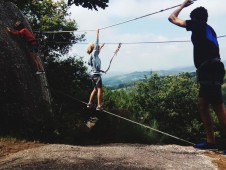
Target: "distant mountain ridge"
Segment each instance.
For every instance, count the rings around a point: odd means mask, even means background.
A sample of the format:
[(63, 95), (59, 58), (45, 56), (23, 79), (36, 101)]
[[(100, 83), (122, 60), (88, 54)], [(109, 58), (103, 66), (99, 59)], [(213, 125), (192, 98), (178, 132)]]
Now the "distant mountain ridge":
[[(139, 80), (141, 80), (145, 78), (145, 77), (149, 77), (154, 73), (159, 74), (157, 75), (164, 76), (173, 75), (185, 72), (195, 72), (196, 70), (197, 69), (193, 66), (189, 66), (187, 67), (179, 67), (166, 70), (152, 71), (138, 71), (125, 74), (113, 75), (114, 76), (107, 75), (109, 76), (103, 76), (103, 82), (104, 86), (109, 87), (117, 87), (123, 84), (127, 84), (135, 82)], [(224, 64), (226, 67), (226, 60), (225, 60), (221, 62), (225, 63)]]

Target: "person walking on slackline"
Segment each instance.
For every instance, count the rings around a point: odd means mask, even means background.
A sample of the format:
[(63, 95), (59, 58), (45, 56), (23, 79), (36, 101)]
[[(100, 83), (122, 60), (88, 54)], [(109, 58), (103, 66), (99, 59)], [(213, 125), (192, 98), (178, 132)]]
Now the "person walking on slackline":
[(30, 53), (30, 55), (34, 64), (36, 68), (36, 74), (39, 74), (44, 73), (44, 68), (40, 60), (40, 59), (37, 54), (38, 52), (38, 43), (34, 35), (26, 28), (25, 27), (21, 21), (17, 21), (14, 26), (14, 28), (18, 31), (14, 31), (7, 27), (7, 31), (13, 36), (19, 36), (24, 39), (27, 43)]
[(210, 103), (212, 106), (226, 135), (226, 115), (225, 108), (222, 95), (221, 87), (225, 73), (224, 66), (220, 60), (219, 47), (216, 34), (213, 28), (207, 24), (208, 16), (207, 10), (203, 7), (199, 7), (193, 10), (190, 14), (190, 20), (183, 20), (177, 17), (184, 8), (189, 6), (194, 3), (194, 0), (185, 0), (168, 18), (170, 22), (180, 27), (184, 28), (188, 31), (191, 31), (192, 33), (191, 39), (194, 47), (193, 54), (194, 52), (194, 64), (197, 70), (197, 76), (199, 84), (198, 107), (205, 130), (206, 131), (207, 139), (205, 142), (199, 143), (194, 145), (195, 148), (204, 149), (217, 149), (216, 143), (214, 135), (213, 124), (212, 118), (210, 112)]
[(97, 100), (98, 106), (97, 104), (96, 110), (100, 110), (101, 111), (103, 110), (102, 103), (102, 94), (103, 96), (102, 83), (101, 72), (104, 72), (102, 71), (101, 70), (101, 61), (99, 57), (99, 53), (104, 45), (105, 44), (99, 45), (99, 28), (97, 31), (96, 44), (93, 43), (89, 44), (86, 50), (86, 51), (90, 56), (90, 58), (88, 64), (92, 67), (91, 78), (93, 85), (93, 92), (92, 90), (90, 97), (88, 105), (87, 103), (87, 108), (91, 108), (96, 106), (93, 103), (94, 97), (97, 92)]

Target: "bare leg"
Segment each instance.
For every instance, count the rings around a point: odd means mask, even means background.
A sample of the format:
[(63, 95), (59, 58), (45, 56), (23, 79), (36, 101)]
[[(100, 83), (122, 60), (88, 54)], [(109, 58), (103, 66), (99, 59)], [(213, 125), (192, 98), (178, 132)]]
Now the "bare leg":
[(102, 105), (102, 98), (103, 92), (102, 88), (98, 88), (97, 101), (98, 99), (98, 107), (101, 107)]
[(36, 54), (38, 53), (33, 53), (35, 52), (31, 53), (33, 61), (35, 62), (37, 69), (37, 71), (43, 72), (44, 70), (44, 68), (38, 55)]
[(39, 69), (39, 65), (37, 60), (36, 57), (35, 53), (31, 53), (31, 57), (34, 64), (36, 68), (36, 71), (42, 71)]
[(210, 112), (209, 105), (205, 100), (205, 99), (200, 97), (198, 100), (198, 109), (200, 113), (201, 118), (206, 132), (207, 138), (207, 142), (211, 144), (215, 144), (215, 140), (213, 127), (213, 123), (212, 118)]
[(222, 104), (216, 105), (214, 106), (214, 110), (216, 113), (218, 117), (218, 119), (225, 135), (226, 135), (226, 115), (224, 103), (220, 103)]
[(40, 71), (44, 72), (44, 68), (41, 61), (40, 57), (36, 54), (36, 57)]
[(93, 91), (92, 91), (90, 96), (89, 103), (92, 104), (93, 103), (94, 95), (96, 94), (97, 90), (97, 89), (98, 88), (94, 87)]

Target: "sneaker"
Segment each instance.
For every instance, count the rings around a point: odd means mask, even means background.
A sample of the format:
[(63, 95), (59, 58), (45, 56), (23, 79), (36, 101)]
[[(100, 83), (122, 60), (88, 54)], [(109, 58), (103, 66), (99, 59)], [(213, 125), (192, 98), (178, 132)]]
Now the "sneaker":
[(215, 144), (211, 144), (205, 141), (206, 142), (199, 143), (194, 145), (193, 147), (199, 149), (206, 149), (213, 150), (217, 150), (217, 146)]
[(96, 110), (101, 111), (103, 111), (103, 107), (102, 106), (98, 106), (97, 108), (96, 106)]
[(89, 103), (87, 104), (87, 108), (94, 108), (95, 106), (95, 104)]
[(38, 71), (34, 74), (38, 75), (43, 73), (39, 71)]

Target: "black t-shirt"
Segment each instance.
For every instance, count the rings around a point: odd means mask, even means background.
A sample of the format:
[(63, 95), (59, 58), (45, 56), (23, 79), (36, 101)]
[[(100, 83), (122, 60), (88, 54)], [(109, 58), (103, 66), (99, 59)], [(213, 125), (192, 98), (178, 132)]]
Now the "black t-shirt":
[(219, 49), (219, 47), (216, 34), (212, 27), (207, 24), (207, 23), (196, 20), (187, 20), (186, 23), (186, 27), (187, 31), (192, 31), (192, 34), (191, 39), (194, 46), (194, 63), (196, 68), (200, 68), (198, 67), (204, 62), (213, 58), (220, 58)]

